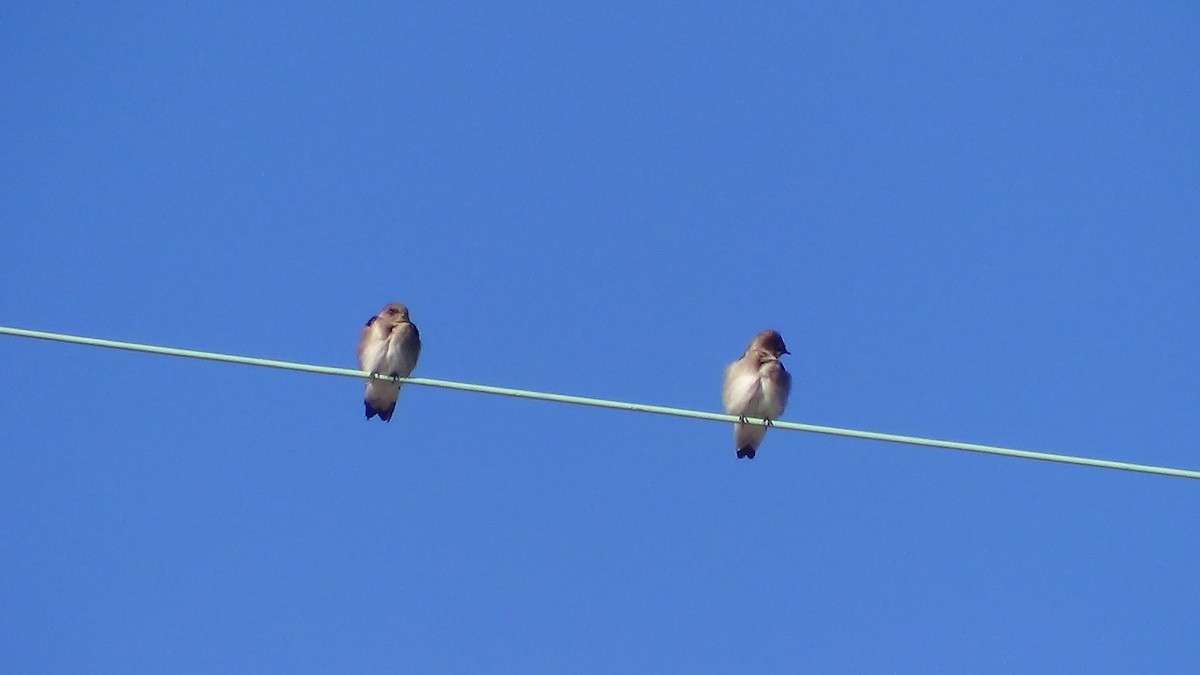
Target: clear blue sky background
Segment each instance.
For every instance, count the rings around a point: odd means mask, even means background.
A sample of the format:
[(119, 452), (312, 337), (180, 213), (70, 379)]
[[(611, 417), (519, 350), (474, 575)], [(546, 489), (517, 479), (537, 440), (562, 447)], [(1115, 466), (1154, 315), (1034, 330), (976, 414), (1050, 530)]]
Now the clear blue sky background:
[[(1196, 440), (1200, 271), (1200, 11), (1194, 3), (431, 3), (21, 3), (0, 9), (0, 324), (329, 365), (353, 366), (358, 328), (387, 301), (407, 302), (426, 342), (417, 375), (716, 411), (722, 369), (758, 330), (774, 326), (787, 338), (796, 388), (785, 419), (1198, 469)], [(963, 673), (1192, 672), (1200, 658), (1200, 482), (772, 430), (754, 462), (735, 460), (728, 426), (719, 424), (408, 387), (391, 425), (363, 420), (359, 381), (145, 355), (0, 336), (0, 670), (7, 673), (420, 672), (959, 672)]]

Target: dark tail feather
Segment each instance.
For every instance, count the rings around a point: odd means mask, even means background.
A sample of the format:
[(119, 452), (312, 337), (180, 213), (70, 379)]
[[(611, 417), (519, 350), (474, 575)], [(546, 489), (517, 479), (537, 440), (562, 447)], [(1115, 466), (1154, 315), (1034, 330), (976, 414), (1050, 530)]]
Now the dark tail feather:
[(370, 420), (377, 414), (383, 422), (390, 422), (396, 406), (396, 402), (393, 402), (390, 406), (385, 409), (375, 408), (370, 401), (364, 401), (366, 419)]
[(745, 447), (737, 449), (736, 453), (738, 459), (745, 458), (754, 459), (756, 454), (756, 448), (749, 446), (745, 446)]

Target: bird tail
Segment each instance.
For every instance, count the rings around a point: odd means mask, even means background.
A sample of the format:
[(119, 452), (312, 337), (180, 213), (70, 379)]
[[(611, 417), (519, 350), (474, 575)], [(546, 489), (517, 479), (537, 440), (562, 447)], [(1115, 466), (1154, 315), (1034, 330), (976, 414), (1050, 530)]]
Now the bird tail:
[(390, 422), (396, 406), (396, 401), (392, 401), (391, 404), (384, 407), (377, 407), (369, 400), (364, 400), (365, 414), (367, 419), (369, 420), (378, 415), (383, 422)]
[(735, 446), (738, 458), (744, 457), (753, 459), (757, 448), (762, 442), (766, 433), (766, 426), (736, 422), (734, 432)]
[(365, 416), (369, 420), (378, 415), (382, 421), (390, 421), (396, 406), (399, 393), (399, 386), (397, 385), (376, 380), (372, 380), (367, 383), (364, 399)]

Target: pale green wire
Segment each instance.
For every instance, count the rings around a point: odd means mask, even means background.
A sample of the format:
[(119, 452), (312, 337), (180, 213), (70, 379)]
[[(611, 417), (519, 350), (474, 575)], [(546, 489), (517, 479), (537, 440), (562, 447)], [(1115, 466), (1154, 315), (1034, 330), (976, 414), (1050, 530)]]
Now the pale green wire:
[[(371, 374), (360, 370), (256, 358), (101, 339), (0, 326), (0, 334), (159, 354), (356, 378), (372, 377), (394, 380), (410, 384), (598, 407), (733, 423), (739, 419), (735, 416), (685, 409), (574, 396), (422, 378), (394, 378)], [(774, 421), (774, 428), (973, 452), (1187, 478), (1200, 479), (1200, 471), (1172, 468), (992, 446), (780, 421)], [(751, 423), (764, 424), (764, 420), (750, 418)]]

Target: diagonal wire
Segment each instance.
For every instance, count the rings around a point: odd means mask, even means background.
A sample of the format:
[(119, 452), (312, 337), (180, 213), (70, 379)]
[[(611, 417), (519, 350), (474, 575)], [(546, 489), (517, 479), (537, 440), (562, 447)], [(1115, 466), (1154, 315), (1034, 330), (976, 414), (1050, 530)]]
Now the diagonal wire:
[[(347, 377), (392, 380), (408, 384), (630, 411), (667, 415), (723, 422), (739, 421), (737, 416), (694, 410), (517, 389), (424, 378), (401, 378), (371, 374), (366, 371), (167, 347), (0, 326), (0, 334), (140, 352)], [(846, 437), (973, 452), (987, 454), (1196, 479), (1200, 479), (1200, 471), (1007, 448), (1003, 447), (781, 421), (775, 421), (770, 424), (775, 428)], [(765, 424), (765, 420), (750, 418), (750, 423)]]

